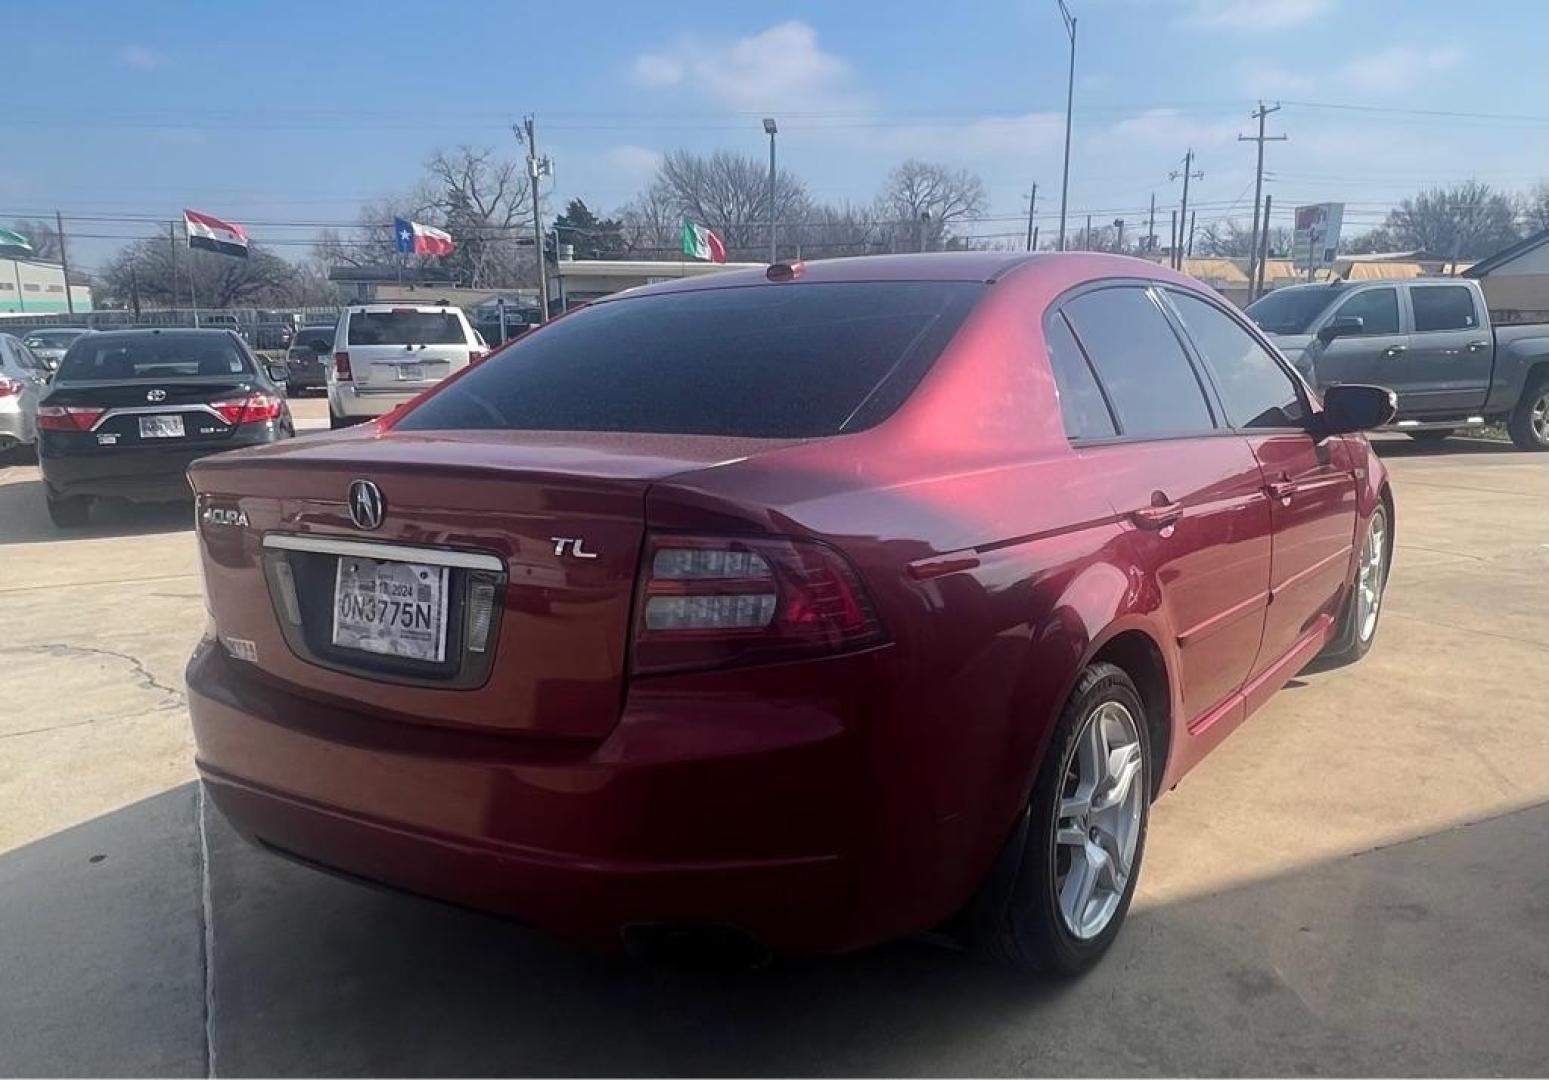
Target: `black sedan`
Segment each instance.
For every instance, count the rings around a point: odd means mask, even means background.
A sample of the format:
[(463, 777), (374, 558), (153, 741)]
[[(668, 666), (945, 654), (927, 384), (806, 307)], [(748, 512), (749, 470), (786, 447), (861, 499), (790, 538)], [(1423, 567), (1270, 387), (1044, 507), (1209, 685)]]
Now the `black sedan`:
[(92, 500), (109, 496), (143, 502), (181, 500), (191, 496), (184, 472), (194, 459), (217, 452), (276, 441), (294, 435), (294, 424), (276, 379), (283, 381), (283, 367), (267, 371), (237, 335), (227, 330), (146, 329), (90, 334), (72, 343), (37, 410), (38, 452), (50, 517), (61, 528), (85, 524)]

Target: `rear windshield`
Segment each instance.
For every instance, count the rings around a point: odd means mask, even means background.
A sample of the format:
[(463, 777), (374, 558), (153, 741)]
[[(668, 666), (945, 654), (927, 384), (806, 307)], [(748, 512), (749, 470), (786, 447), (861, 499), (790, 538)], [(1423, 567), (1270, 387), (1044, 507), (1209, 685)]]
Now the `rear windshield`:
[(230, 337), (224, 334), (213, 334), (194, 337), (170, 336), (147, 332), (130, 337), (94, 335), (82, 337), (66, 353), (56, 377), (56, 382), (103, 380), (163, 379), (184, 376), (213, 376), (252, 373), (246, 358)]
[(352, 346), (442, 344), (467, 344), (461, 323), (456, 313), (405, 310), (385, 312), (357, 312), (350, 314), (348, 322), (348, 344)]
[(335, 332), (333, 328), (313, 330), (303, 330), (298, 332), (293, 339), (292, 346), (296, 348), (309, 349), (318, 352), (331, 351), (335, 337)]
[(1339, 291), (1322, 287), (1281, 289), (1270, 293), (1248, 306), (1245, 313), (1266, 333), (1289, 335), (1306, 333), (1314, 320), (1340, 295)]
[(965, 282), (888, 282), (758, 286), (645, 296), (595, 304), (526, 337), (419, 405), (396, 425), (400, 430), (505, 429), (643, 432), (755, 437), (817, 437), (857, 430), (882, 421), (908, 396), (965, 317), (984, 287)]

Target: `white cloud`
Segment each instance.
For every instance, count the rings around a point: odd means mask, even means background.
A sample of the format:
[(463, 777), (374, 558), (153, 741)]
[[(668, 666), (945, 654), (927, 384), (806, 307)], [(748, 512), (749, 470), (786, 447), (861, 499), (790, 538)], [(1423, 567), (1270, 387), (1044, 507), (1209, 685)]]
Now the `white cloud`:
[(1325, 14), (1333, 8), (1335, 0), (1194, 0), (1193, 5), (1181, 21), (1186, 25), (1228, 30), (1257, 31), (1278, 30), (1307, 23)]
[(1421, 48), (1401, 45), (1391, 47), (1369, 55), (1354, 58), (1340, 67), (1338, 74), (1342, 81), (1355, 89), (1375, 93), (1394, 93), (1409, 90), (1423, 83), (1427, 77), (1456, 66), (1462, 58), (1462, 52), (1454, 47)]
[(131, 44), (123, 47), (118, 54), (118, 60), (122, 65), (141, 71), (151, 71), (163, 65), (164, 58), (150, 49), (139, 45)]
[(1184, 149), (1191, 146), (1195, 148), (1234, 141), (1240, 125), (1236, 120), (1196, 120), (1174, 109), (1152, 109), (1136, 116), (1129, 117), (1094, 135), (1091, 140), (1097, 145), (1142, 145), (1151, 147)]
[(663, 160), (663, 156), (660, 152), (643, 147), (625, 144), (612, 148), (607, 155), (609, 166), (630, 181), (643, 181), (654, 175)]
[(851, 68), (846, 60), (821, 48), (815, 28), (794, 19), (728, 42), (685, 36), (667, 49), (637, 56), (631, 68), (635, 82), (651, 87), (686, 86), (725, 107), (745, 111), (838, 111), (862, 109), (864, 102), (852, 89)]

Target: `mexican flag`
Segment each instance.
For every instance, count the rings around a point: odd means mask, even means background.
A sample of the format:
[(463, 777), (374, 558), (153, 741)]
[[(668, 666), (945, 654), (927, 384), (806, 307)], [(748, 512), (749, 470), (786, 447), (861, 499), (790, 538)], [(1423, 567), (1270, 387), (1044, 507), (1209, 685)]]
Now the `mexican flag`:
[(724, 244), (720, 236), (707, 226), (685, 219), (683, 223), (682, 236), (682, 250), (684, 255), (717, 263), (726, 263), (726, 254)]
[(0, 248), (12, 247), (22, 249), (23, 252), (30, 254), (33, 250), (28, 238), (21, 234), (5, 228), (0, 228)]

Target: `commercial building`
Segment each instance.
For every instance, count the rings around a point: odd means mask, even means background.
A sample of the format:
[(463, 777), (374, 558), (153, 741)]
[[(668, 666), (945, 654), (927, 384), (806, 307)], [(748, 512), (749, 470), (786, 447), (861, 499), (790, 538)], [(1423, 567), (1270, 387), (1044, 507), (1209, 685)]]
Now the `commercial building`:
[[(66, 298), (65, 273), (60, 263), (0, 256), (0, 313), (13, 314), (66, 313), (71, 307)], [(82, 284), (70, 285), (70, 295), (76, 312), (92, 311), (90, 287)]]
[(1538, 232), (1475, 264), (1463, 272), (1463, 276), (1479, 280), (1492, 316), (1497, 322), (1532, 322), (1549, 321), (1549, 228)]
[(766, 263), (713, 263), (691, 260), (667, 261), (619, 260), (576, 260), (562, 259), (548, 267), (550, 297), (560, 307), (591, 300), (643, 285), (740, 269), (766, 269)]

